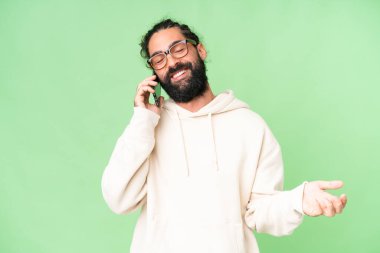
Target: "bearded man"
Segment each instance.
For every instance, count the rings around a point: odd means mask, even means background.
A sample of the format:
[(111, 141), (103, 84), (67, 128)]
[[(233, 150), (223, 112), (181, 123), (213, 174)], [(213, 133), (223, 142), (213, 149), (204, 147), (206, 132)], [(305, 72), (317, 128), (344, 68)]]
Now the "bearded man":
[[(105, 201), (116, 214), (127, 214), (141, 207), (141, 213), (136, 225), (130, 252), (139, 253), (258, 253), (259, 249), (253, 231), (279, 236), (291, 234), (302, 222), (304, 215), (315, 216), (332, 216), (342, 212), (347, 200), (344, 194), (339, 197), (326, 193), (325, 189), (339, 189), (344, 183), (340, 181), (324, 181), (304, 182), (292, 190), (283, 191), (284, 172), (280, 146), (263, 118), (251, 110), (247, 104), (236, 98), (230, 89), (215, 96), (208, 82), (204, 60), (208, 57), (205, 47), (187, 25), (166, 19), (153, 26), (141, 40), (141, 54), (147, 61), (154, 74), (144, 79), (137, 87), (132, 118), (117, 142), (102, 178), (102, 190)], [(165, 100), (161, 95), (157, 104), (149, 104), (149, 96), (155, 92), (155, 87), (160, 84), (170, 98)]]

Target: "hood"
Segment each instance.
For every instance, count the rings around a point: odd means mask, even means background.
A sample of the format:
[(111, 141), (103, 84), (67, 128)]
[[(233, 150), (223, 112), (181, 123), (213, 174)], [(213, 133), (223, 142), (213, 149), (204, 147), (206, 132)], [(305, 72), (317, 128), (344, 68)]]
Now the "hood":
[(187, 177), (190, 175), (190, 171), (188, 161), (187, 152), (183, 129), (182, 124), (182, 119), (188, 118), (207, 117), (209, 122), (209, 126), (210, 146), (213, 150), (212, 151), (214, 157), (212, 158), (214, 167), (217, 171), (219, 170), (218, 159), (216, 149), (214, 132), (213, 119), (212, 120), (213, 115), (224, 113), (238, 109), (243, 108), (250, 108), (247, 104), (237, 99), (234, 95), (232, 90), (227, 90), (219, 94), (210, 102), (206, 105), (196, 112), (192, 112), (185, 109), (176, 104), (172, 99), (165, 100), (163, 107), (163, 110), (167, 112), (171, 119), (175, 120), (177, 122), (181, 135), (180, 139), (182, 143), (183, 154)]

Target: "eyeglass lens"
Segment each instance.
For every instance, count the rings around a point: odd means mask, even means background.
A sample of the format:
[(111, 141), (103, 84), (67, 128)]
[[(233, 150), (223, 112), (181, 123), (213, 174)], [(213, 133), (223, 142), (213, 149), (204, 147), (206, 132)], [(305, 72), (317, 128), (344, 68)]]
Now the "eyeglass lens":
[[(175, 58), (179, 58), (184, 57), (187, 53), (187, 46), (186, 41), (184, 42), (179, 42), (171, 47), (169, 50), (170, 55)], [(151, 63), (153, 68), (158, 69), (163, 67), (166, 63), (166, 57), (167, 57), (165, 53), (160, 53), (151, 58)]]

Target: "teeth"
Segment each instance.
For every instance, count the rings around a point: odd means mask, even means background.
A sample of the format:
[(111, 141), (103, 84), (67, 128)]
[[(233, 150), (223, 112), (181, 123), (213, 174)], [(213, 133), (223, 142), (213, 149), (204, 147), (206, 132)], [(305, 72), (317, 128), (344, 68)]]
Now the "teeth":
[(186, 70), (183, 70), (179, 72), (174, 75), (173, 78), (176, 78), (183, 74), (185, 71)]

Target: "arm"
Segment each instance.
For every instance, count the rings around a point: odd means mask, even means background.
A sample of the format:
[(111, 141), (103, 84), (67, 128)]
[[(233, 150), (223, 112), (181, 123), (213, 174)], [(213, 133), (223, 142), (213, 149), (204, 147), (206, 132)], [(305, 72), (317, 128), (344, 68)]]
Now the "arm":
[(146, 179), (149, 171), (149, 156), (153, 149), (155, 144), (154, 131), (155, 127), (158, 123), (160, 116), (152, 111), (139, 107), (134, 107), (134, 113), (130, 122), (118, 140), (112, 154), (108, 164), (105, 169), (102, 179), (102, 190), (103, 196), (108, 205), (115, 213), (124, 214), (131, 212), (135, 210), (144, 203), (147, 191)]
[(246, 208), (245, 221), (248, 226), (260, 233), (267, 233), (272, 235), (279, 236), (291, 234), (296, 227), (302, 222), (303, 218), (302, 202), (304, 186), (306, 182), (290, 191), (283, 191), (283, 162), (281, 153), (281, 149), (278, 143), (268, 127), (264, 121), (264, 133), (262, 139), (262, 145), (258, 165), (256, 169), (256, 174), (251, 193), (251, 196)]

